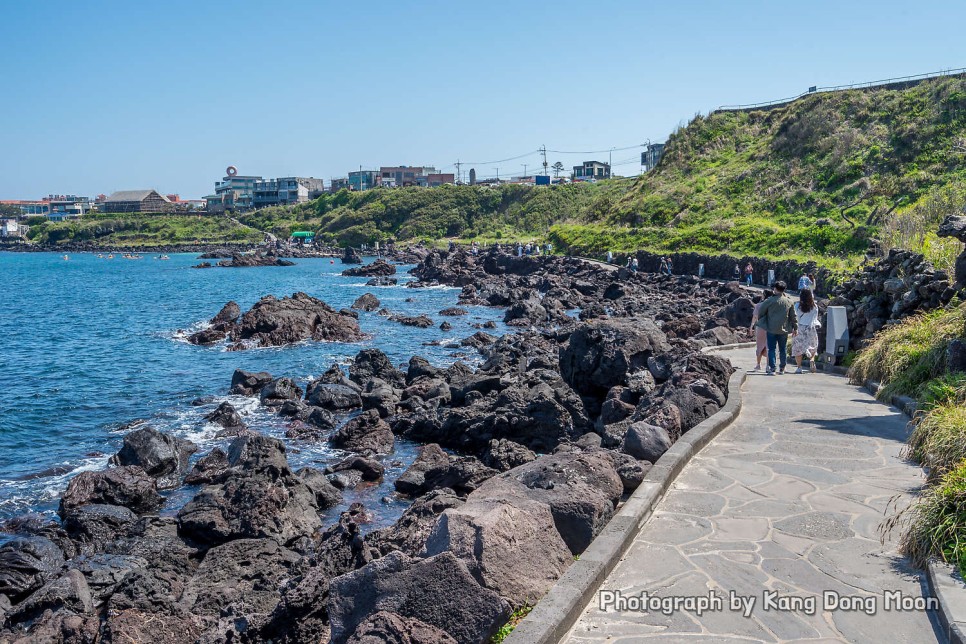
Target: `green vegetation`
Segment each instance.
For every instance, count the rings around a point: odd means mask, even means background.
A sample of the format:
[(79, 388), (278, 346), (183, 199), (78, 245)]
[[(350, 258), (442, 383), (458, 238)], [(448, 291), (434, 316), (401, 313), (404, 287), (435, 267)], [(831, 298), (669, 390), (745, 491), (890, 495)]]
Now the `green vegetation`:
[(943, 477), (938, 484), (927, 489), (919, 501), (910, 508), (907, 514), (908, 528), (902, 539), (902, 549), (916, 564), (924, 567), (930, 558), (936, 557), (957, 565), (962, 575), (966, 569), (966, 461), (961, 463)]
[(859, 354), (854, 361), (850, 373), (853, 381), (860, 383), (871, 379), (882, 384), (878, 397), (888, 400), (895, 395), (909, 396), (923, 401), (935, 385), (934, 379), (942, 377), (946, 372), (946, 349), (950, 340), (963, 337), (966, 320), (966, 304), (959, 304), (946, 309), (937, 309), (905, 320), (902, 324), (888, 326), (876, 335), (874, 341)]
[(314, 230), (320, 239), (327, 242), (353, 245), (391, 240), (438, 240), (444, 238), (489, 241), (545, 238), (549, 227), (556, 222), (583, 220), (588, 217), (603, 217), (633, 181), (617, 179), (596, 184), (582, 183), (537, 188), (519, 185), (505, 185), (498, 187), (448, 185), (433, 189), (420, 188), (380, 189), (354, 193), (346, 191), (323, 196), (312, 202), (293, 207), (267, 208), (240, 216), (239, 221), (285, 238), (294, 230)]
[(502, 626), (490, 640), (490, 644), (501, 644), (512, 632), (519, 622), (523, 620), (531, 611), (533, 607), (526, 605), (513, 612), (508, 622)]
[(877, 334), (871, 344), (856, 357), (849, 375), (855, 383), (868, 379), (879, 380), (882, 385), (878, 396), (911, 395), (918, 401), (919, 409), (914, 420), (915, 428), (908, 440), (907, 455), (928, 469), (928, 486), (918, 501), (889, 521), (884, 528), (904, 527), (901, 547), (917, 564), (924, 565), (930, 557), (939, 557), (958, 566), (966, 574), (966, 373), (948, 371), (946, 352), (950, 340), (966, 338), (966, 303), (957, 302), (948, 307), (906, 319), (898, 325), (887, 327)]
[[(886, 250), (896, 246), (923, 252), (941, 268), (949, 268), (959, 248), (958, 240), (938, 240), (933, 231), (943, 216), (966, 205), (966, 77), (945, 77), (901, 89), (882, 88), (815, 94), (775, 109), (701, 114), (670, 136), (658, 167), (640, 178), (555, 186), (445, 186), (438, 188), (378, 189), (360, 193), (339, 192), (299, 206), (268, 208), (238, 216), (244, 224), (285, 237), (294, 230), (312, 230), (324, 242), (347, 245), (397, 240), (553, 241), (559, 250), (595, 256), (612, 251), (698, 252), (812, 260), (838, 274), (855, 268), (873, 238)], [(217, 229), (171, 224), (149, 230), (142, 221), (129, 230), (124, 216), (117, 216), (107, 242), (143, 239), (163, 244), (194, 238), (249, 238), (244, 229), (233, 230), (225, 219)], [(104, 225), (86, 221), (40, 227), (36, 240), (101, 239), (89, 229)]]
[(241, 218), (248, 224), (283, 235), (296, 228), (312, 227), (327, 241), (353, 244), (385, 240), (457, 238), (467, 240), (549, 239), (559, 248), (578, 254), (599, 256), (608, 250), (718, 253), (813, 260), (839, 274), (856, 266), (874, 237), (884, 248), (901, 247), (924, 252), (941, 267), (949, 267), (959, 248), (955, 240), (938, 240), (932, 231), (943, 216), (966, 205), (966, 78), (941, 78), (903, 89), (857, 90), (813, 95), (776, 109), (699, 115), (669, 138), (662, 161), (655, 170), (637, 179), (551, 187), (504, 186), (499, 188), (447, 186), (434, 191), (416, 188), (330, 195), (296, 208), (267, 209)]
[(88, 215), (74, 221), (60, 222), (46, 222), (31, 226), (28, 235), (31, 241), (42, 244), (87, 243), (115, 247), (146, 247), (179, 244), (204, 243), (225, 243), (260, 242), (263, 234), (232, 221), (223, 215), (193, 214), (137, 214), (106, 214)]

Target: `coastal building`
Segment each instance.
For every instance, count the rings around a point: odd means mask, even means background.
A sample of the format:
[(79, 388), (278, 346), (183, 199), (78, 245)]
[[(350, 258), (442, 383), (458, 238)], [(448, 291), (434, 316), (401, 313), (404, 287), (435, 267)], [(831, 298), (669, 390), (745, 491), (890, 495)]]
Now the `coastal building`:
[(163, 195), (152, 189), (143, 190), (132, 190), (115, 192), (106, 198), (101, 207), (105, 213), (162, 213), (174, 211), (174, 205)]
[(330, 180), (330, 186), (329, 191), (333, 193), (337, 192), (344, 189), (351, 189), (349, 181), (347, 178), (335, 178)]
[(11, 206), (20, 209), (21, 218), (25, 218), (31, 216), (46, 216), (49, 212), (49, 203), (42, 200), (0, 200), (0, 204), (7, 206)]
[(379, 169), (380, 177), (380, 184), (386, 187), (427, 186), (429, 175), (438, 173), (434, 167), (416, 166), (384, 166)]
[(94, 205), (89, 197), (84, 197), (73, 195), (50, 195), (39, 200), (5, 200), (0, 203), (19, 208), (24, 218), (31, 216), (44, 216), (53, 221), (62, 221), (82, 216), (94, 210)]
[(604, 179), (610, 178), (611, 174), (611, 170), (609, 164), (597, 161), (585, 161), (582, 165), (574, 166), (572, 178), (576, 181), (582, 181)]
[(221, 212), (237, 210), (250, 210), (254, 205), (254, 193), (256, 183), (263, 180), (262, 176), (246, 175), (238, 175), (235, 166), (229, 166), (223, 179), (215, 183), (215, 194), (206, 197), (207, 209), (211, 212)]
[(89, 213), (93, 210), (93, 204), (89, 197), (84, 197), (73, 195), (49, 195), (45, 200), (48, 205), (47, 218), (52, 221), (62, 221), (70, 219), (78, 218)]
[(357, 171), (349, 172), (348, 177), (349, 188), (354, 191), (360, 191), (367, 190), (377, 187), (380, 175), (379, 171), (373, 170), (361, 170)]
[(438, 187), (445, 184), (455, 184), (455, 174), (451, 173), (432, 173), (427, 176), (427, 187)]
[(646, 152), (642, 152), (641, 161), (641, 165), (645, 167), (647, 171), (651, 170), (656, 167), (663, 153), (665, 144), (661, 143), (647, 145)]
[(22, 236), (20, 231), (21, 227), (15, 218), (5, 218), (0, 220), (0, 239), (8, 240), (13, 239), (17, 239)]
[(316, 198), (324, 192), (323, 180), (309, 177), (286, 177), (273, 179), (255, 181), (252, 190), (252, 207), (257, 208), (269, 206), (294, 204), (303, 203)]

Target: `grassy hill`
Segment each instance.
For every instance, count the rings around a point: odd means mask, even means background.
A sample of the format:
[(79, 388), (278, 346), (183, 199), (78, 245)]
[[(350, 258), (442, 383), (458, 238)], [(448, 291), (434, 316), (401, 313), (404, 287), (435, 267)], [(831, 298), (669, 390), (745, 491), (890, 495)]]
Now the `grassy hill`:
[(29, 239), (36, 243), (48, 245), (71, 243), (89, 243), (107, 247), (146, 247), (179, 244), (260, 242), (263, 237), (259, 232), (238, 224), (223, 215), (193, 214), (136, 214), (107, 214), (87, 215), (75, 221), (34, 223), (30, 221)]
[(853, 258), (863, 252), (873, 236), (887, 246), (915, 247), (948, 259), (952, 245), (925, 234), (944, 214), (966, 206), (966, 78), (932, 79), (910, 87), (855, 90), (812, 95), (776, 109), (717, 113), (697, 117), (670, 137), (660, 166), (637, 181), (616, 203), (604, 225), (583, 229), (561, 228), (561, 241), (580, 246), (591, 243), (629, 247), (644, 246), (662, 250), (726, 251), (774, 256), (816, 256)]
[(593, 184), (584, 183), (535, 188), (521, 185), (504, 185), (499, 187), (447, 185), (432, 189), (420, 188), (379, 189), (355, 193), (346, 191), (321, 197), (315, 201), (294, 207), (267, 208), (240, 216), (239, 221), (283, 237), (295, 230), (314, 230), (325, 241), (354, 245), (390, 239), (399, 240), (457, 238), (468, 240), (484, 240), (545, 238), (551, 225), (561, 222), (581, 222), (606, 216), (633, 183), (633, 179), (615, 180)]
[[(841, 272), (857, 264), (873, 239), (883, 248), (902, 247), (924, 252), (941, 266), (950, 264), (960, 243), (936, 238), (931, 232), (944, 215), (966, 207), (966, 77), (946, 77), (904, 86), (816, 94), (770, 110), (719, 112), (696, 117), (670, 137), (658, 168), (640, 178), (548, 187), (504, 186), (444, 186), (436, 189), (410, 188), (326, 195), (310, 203), (292, 207), (269, 208), (238, 216), (243, 224), (284, 237), (294, 230), (314, 230), (324, 241), (355, 245), (377, 241), (456, 238), (467, 240), (550, 239), (559, 248), (586, 255), (642, 249), (660, 252), (724, 253), (813, 260)], [(214, 240), (256, 239), (258, 235), (223, 218), (112, 217), (67, 224), (45, 224), (35, 233), (37, 241), (88, 240), (177, 243), (193, 237)]]

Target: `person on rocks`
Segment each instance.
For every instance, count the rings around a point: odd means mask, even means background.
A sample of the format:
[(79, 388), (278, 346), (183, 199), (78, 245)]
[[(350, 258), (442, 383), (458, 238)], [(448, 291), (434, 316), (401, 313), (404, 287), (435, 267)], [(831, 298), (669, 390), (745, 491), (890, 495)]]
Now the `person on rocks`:
[(736, 263), (734, 267), (733, 276), (734, 281), (740, 281), (741, 277), (741, 272), (739, 264)]
[(607, 263), (609, 264), (613, 263), (613, 255), (612, 251), (608, 250), (607, 253)]
[(817, 353), (818, 341), (818, 329), (821, 325), (818, 315), (818, 308), (815, 302), (813, 294), (810, 288), (805, 288), (800, 291), (800, 301), (794, 304), (794, 308), (797, 320), (798, 330), (793, 339), (792, 348), (792, 353), (797, 365), (796, 374), (803, 374), (802, 364), (804, 355), (808, 356), (810, 363), (810, 370), (814, 373), (816, 369), (815, 357)]
[(787, 361), (787, 343), (788, 335), (797, 335), (798, 321), (795, 311), (794, 302), (785, 294), (786, 284), (780, 280), (775, 282), (773, 286), (775, 294), (762, 302), (759, 310), (757, 326), (766, 330), (768, 365), (766, 372), (769, 375), (775, 375), (777, 356), (779, 364), (779, 375), (784, 374)]
[(638, 272), (639, 268), (638, 258), (634, 257), (631, 263), (631, 271), (634, 273)]
[(748, 262), (744, 270), (746, 282), (748, 286), (751, 286), (753, 282), (753, 276), (754, 270), (751, 263)]
[(630, 257), (627, 258), (626, 268), (629, 270), (631, 269), (632, 263), (632, 258)]
[(808, 289), (809, 290), (813, 289), (814, 285), (811, 281), (809, 274), (803, 272), (799, 279), (798, 284), (798, 290), (801, 291)]
[[(761, 365), (762, 359), (767, 358), (767, 332), (764, 328), (756, 327), (759, 317), (761, 307), (765, 300), (773, 295), (771, 291), (766, 289), (763, 293), (763, 299), (755, 305), (753, 312), (753, 317), (749, 329), (755, 334), (756, 348), (756, 366), (752, 371), (760, 371), (762, 367)], [(736, 264), (736, 271), (741, 269)]]
[(673, 274), (673, 261), (671, 256), (666, 257), (666, 263), (667, 275), (670, 276)]
[(808, 277), (810, 281), (810, 289), (813, 293), (813, 297), (815, 295), (817, 284), (816, 279), (814, 273), (808, 273)]

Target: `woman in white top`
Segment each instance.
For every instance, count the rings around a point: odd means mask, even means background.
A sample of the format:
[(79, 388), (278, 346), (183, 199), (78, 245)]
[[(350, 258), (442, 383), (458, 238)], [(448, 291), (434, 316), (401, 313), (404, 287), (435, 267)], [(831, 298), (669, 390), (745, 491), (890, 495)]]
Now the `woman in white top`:
[(807, 288), (800, 291), (799, 302), (795, 302), (795, 310), (798, 321), (798, 330), (792, 341), (792, 352), (798, 367), (795, 373), (799, 374), (803, 373), (802, 366), (803, 355), (809, 356), (811, 372), (814, 372), (816, 364), (815, 360), (818, 344), (818, 329), (821, 325), (818, 316), (818, 309), (812, 291)]

